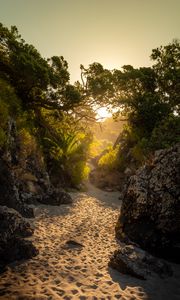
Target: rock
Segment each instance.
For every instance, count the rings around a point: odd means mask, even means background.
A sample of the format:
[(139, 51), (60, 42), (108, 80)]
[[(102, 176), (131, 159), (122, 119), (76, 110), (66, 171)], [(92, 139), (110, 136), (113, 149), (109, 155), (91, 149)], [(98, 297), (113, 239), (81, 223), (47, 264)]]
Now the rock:
[(147, 279), (148, 276), (153, 274), (154, 273), (158, 275), (163, 278), (170, 276), (172, 276), (173, 273), (171, 268), (169, 264), (162, 260), (156, 258), (149, 254), (145, 251), (135, 246), (131, 245), (121, 245), (121, 247), (117, 250), (115, 252), (111, 258), (109, 265), (111, 267), (118, 270), (119, 271), (124, 274), (130, 275), (136, 277), (140, 279)]
[[(44, 156), (35, 140), (34, 141), (34, 150), (28, 152), (24, 157), (23, 152), (23, 141), (16, 128), (16, 121), (10, 117), (7, 128), (7, 141), (8, 147), (1, 149), (0, 168), (0, 205), (4, 205), (10, 208), (13, 208), (25, 217), (30, 218), (34, 217), (34, 209), (28, 205), (31, 204), (37, 204), (37, 202), (53, 205), (58, 205), (72, 202), (71, 196), (59, 189), (55, 188), (50, 179), (49, 173), (47, 171), (47, 165), (44, 161)], [(56, 181), (60, 186), (61, 180), (55, 172)]]
[(49, 189), (46, 194), (43, 195), (41, 199), (39, 199), (39, 203), (40, 202), (44, 204), (52, 205), (56, 205), (58, 206), (62, 204), (70, 204), (72, 203), (72, 199), (70, 195), (67, 193), (63, 191), (58, 189), (52, 188), (53, 189)]
[(138, 170), (135, 175), (131, 177), (123, 196), (123, 202), (120, 216), (116, 228), (116, 236), (122, 240), (126, 238), (139, 244), (143, 249), (147, 250), (156, 255), (173, 259), (175, 261), (180, 261), (179, 253), (180, 235), (180, 161), (180, 144), (174, 145), (174, 147), (156, 152), (153, 160)]
[(2, 159), (0, 159), (0, 205), (5, 205), (9, 207), (9, 208), (13, 208), (20, 212), (24, 217), (28, 217), (30, 218), (34, 217), (33, 209), (27, 206), (25, 202), (22, 199), (20, 195), (19, 189), (19, 185), (18, 181), (14, 175), (13, 169), (11, 169), (9, 165)]
[(1, 253), (1, 260), (3, 260), (3, 263), (7, 264), (15, 261), (25, 259), (29, 259), (37, 255), (38, 253), (38, 251), (32, 243), (31, 241), (22, 239), (20, 238), (13, 238), (8, 241), (8, 243), (3, 248), (3, 253)]
[(66, 245), (70, 248), (80, 248), (84, 246), (82, 244), (78, 242), (73, 240), (70, 240), (66, 242)]
[(15, 260), (25, 259), (26, 258), (30, 258), (33, 256), (37, 255), (38, 251), (36, 249), (33, 245), (31, 241), (23, 239), (30, 236), (33, 234), (33, 230), (28, 222), (16, 211), (14, 209), (8, 208), (5, 206), (0, 206), (0, 225), (1, 223), (0, 230), (0, 265), (2, 269), (6, 264), (11, 262)]
[(30, 225), (18, 212), (13, 209), (9, 208), (5, 206), (0, 206), (0, 225), (1, 223), (0, 230), (0, 235), (1, 241), (4, 240), (9, 239), (13, 236), (17, 236), (26, 237), (30, 236), (33, 234), (33, 230)]

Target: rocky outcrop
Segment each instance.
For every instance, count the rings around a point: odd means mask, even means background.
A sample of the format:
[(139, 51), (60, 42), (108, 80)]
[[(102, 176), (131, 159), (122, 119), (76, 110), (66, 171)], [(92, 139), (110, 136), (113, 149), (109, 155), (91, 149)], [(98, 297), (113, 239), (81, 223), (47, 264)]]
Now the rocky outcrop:
[(56, 206), (56, 205), (58, 206), (62, 204), (68, 204), (72, 203), (72, 199), (70, 195), (67, 193), (59, 189), (53, 188), (52, 189), (48, 189), (46, 193), (40, 197), (38, 201), (44, 204), (47, 204)]
[(0, 205), (5, 205), (8, 207), (16, 209), (23, 216), (29, 218), (35, 217), (32, 207), (28, 204), (36, 204), (38, 201), (42, 203), (53, 205), (58, 205), (71, 202), (71, 196), (61, 190), (57, 189), (51, 184), (48, 173), (47, 173), (43, 159), (43, 155), (37, 147), (37, 151), (30, 151), (29, 154), (24, 156), (21, 147), (20, 137), (18, 135), (16, 129), (16, 122), (12, 119), (10, 119), (8, 124), (7, 135), (7, 145), (6, 149), (2, 150), (0, 161)]
[(19, 187), (20, 185), (18, 179), (14, 176), (14, 172), (12, 167), (11, 169), (6, 162), (4, 160), (0, 159), (0, 205), (5, 205), (10, 208), (13, 208), (20, 212), (24, 217), (30, 217), (30, 218), (34, 216), (33, 211), (33, 209), (27, 206), (24, 200), (21, 196)]
[(117, 250), (115, 252), (111, 258), (109, 264), (109, 266), (115, 269), (116, 269), (122, 273), (130, 275), (137, 278), (145, 280), (146, 279), (151, 275), (154, 274), (158, 275), (162, 278), (164, 278), (172, 275), (173, 273), (171, 268), (169, 264), (166, 262), (160, 259), (156, 258), (145, 251), (133, 245), (125, 245), (121, 244), (121, 247)]
[(130, 240), (135, 242), (140, 245), (143, 249), (147, 250), (154, 254), (174, 259), (175, 261), (179, 260), (180, 242), (180, 168), (180, 144), (178, 144), (173, 147), (166, 150), (157, 151), (155, 154), (154, 159), (138, 170), (136, 174), (131, 177), (123, 196), (123, 202), (120, 216), (116, 228), (116, 236), (122, 240), (126, 241)]
[(0, 206), (0, 225), (1, 223), (0, 230), (0, 271), (2, 271), (5, 265), (11, 262), (16, 260), (27, 259), (32, 257), (38, 254), (37, 249), (33, 245), (31, 241), (25, 239), (33, 234), (33, 230), (30, 225), (18, 212), (13, 209), (8, 208), (5, 206)]
[[(7, 143), (5, 148), (1, 149), (0, 168), (0, 205), (4, 205), (10, 208), (14, 208), (24, 216), (30, 218), (34, 217), (33, 209), (27, 205), (26, 200), (23, 193), (24, 188), (26, 188), (23, 181), (21, 179), (20, 172), (21, 174), (24, 166), (21, 163), (20, 147), (18, 139), (16, 127), (16, 123), (14, 119), (10, 118), (8, 122), (7, 129)], [(25, 165), (27, 160), (24, 160)]]
[(23, 217), (30, 218), (34, 217), (33, 207), (28, 204), (36, 204), (38, 200), (39, 202), (51, 205), (59, 205), (65, 203), (71, 203), (71, 196), (61, 190), (56, 189), (51, 183), (43, 161), (43, 158), (38, 151), (30, 152), (24, 156), (20, 144), (16, 130), (16, 122), (11, 119), (8, 124), (7, 133), (7, 144), (5, 148), (0, 148), (0, 152), (1, 156), (0, 161), (0, 265), (1, 269), (10, 262), (16, 260), (29, 258), (37, 254), (37, 251), (30, 240), (24, 239), (24, 237), (30, 236), (33, 232), (28, 222), (23, 219)]

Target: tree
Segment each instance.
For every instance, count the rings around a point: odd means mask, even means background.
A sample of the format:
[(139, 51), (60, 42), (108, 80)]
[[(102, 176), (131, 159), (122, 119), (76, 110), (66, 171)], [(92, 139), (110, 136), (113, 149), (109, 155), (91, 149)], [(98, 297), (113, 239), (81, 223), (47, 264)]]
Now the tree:
[(84, 95), (84, 97), (88, 103), (96, 105), (100, 107), (107, 105), (110, 105), (110, 99), (113, 97), (114, 89), (112, 77), (112, 72), (108, 70), (103, 68), (103, 66), (99, 63), (94, 63), (89, 65), (89, 68), (86, 69), (82, 64), (81, 67), (81, 71), (82, 87), (82, 91)]
[(176, 41), (166, 46), (153, 50), (151, 57), (155, 62), (154, 67), (149, 67), (133, 68), (132, 66), (128, 65), (123, 66), (121, 70), (113, 70), (111, 71), (104, 69), (102, 65), (97, 63), (91, 64), (87, 70), (81, 65), (83, 87), (87, 98), (93, 99), (96, 104), (108, 106), (117, 110), (116, 115), (126, 116), (130, 125), (137, 130), (139, 135), (147, 137), (150, 136), (154, 128), (166, 117), (172, 113), (179, 114), (180, 94), (180, 44)]
[(119, 106), (119, 113), (127, 115), (129, 125), (135, 130), (140, 137), (146, 137), (150, 136), (153, 129), (157, 124), (159, 122), (164, 118), (168, 111), (168, 105), (164, 102), (162, 102), (159, 95), (156, 91), (156, 74), (152, 68), (143, 68), (135, 69), (131, 66), (124, 66), (123, 71), (115, 70), (113, 74), (114, 76), (116, 95), (114, 103), (114, 107)]
[(135, 68), (129, 65), (123, 66), (121, 70), (114, 70), (110, 71), (103, 68), (103, 66), (97, 63), (91, 64), (86, 70), (82, 65), (81, 69), (82, 73), (82, 84), (85, 93), (88, 99), (92, 99), (101, 106), (106, 106), (117, 111), (113, 114), (117, 118), (126, 118), (128, 125), (124, 130), (116, 142), (121, 145), (118, 156), (121, 163), (119, 164), (125, 168), (132, 160), (132, 164), (138, 163), (142, 163), (150, 153), (157, 149), (168, 147), (179, 140), (179, 134), (180, 130), (179, 126), (180, 98), (180, 45), (178, 41), (174, 42), (164, 47), (153, 49), (151, 57), (155, 64), (151, 67), (147, 67)]
[(171, 112), (175, 112), (179, 114), (180, 112), (180, 44), (178, 40), (173, 41), (175, 42), (163, 47), (162, 46), (158, 48), (153, 50), (151, 57), (155, 62), (153, 69), (156, 75), (156, 84), (157, 92), (161, 98), (161, 101), (167, 103)]
[(62, 56), (54, 56), (49, 59), (42, 58), (38, 51), (33, 46), (28, 44), (21, 38), (16, 27), (12, 26), (10, 30), (0, 24), (0, 65), (1, 71), (0, 76), (4, 78), (11, 83), (14, 87), (18, 96), (21, 98), (25, 109), (40, 107), (44, 107), (50, 109), (58, 109), (62, 111), (67, 111), (78, 105), (81, 101), (81, 95), (76, 87), (72, 85), (70, 85), (69, 80), (68, 65)]
[[(89, 145), (91, 141), (91, 135), (87, 129), (87, 120), (94, 119), (94, 114), (82, 91), (80, 85), (71, 85), (69, 81), (68, 62), (61, 56), (53, 56), (47, 59), (43, 58), (34, 46), (28, 44), (23, 40), (18, 32), (17, 28), (13, 26), (9, 29), (0, 24), (0, 84), (1, 88), (0, 99), (0, 118), (2, 121), (0, 125), (0, 148), (4, 146), (7, 139), (7, 124), (10, 117), (17, 122), (17, 135), (27, 157), (32, 151), (34, 143), (37, 146), (43, 162), (44, 161), (51, 178), (55, 180), (58, 185), (60, 181), (70, 184), (78, 184), (87, 174), (87, 168), (86, 163)], [(68, 180), (64, 180), (67, 176)], [(14, 113), (20, 111), (20, 113)]]

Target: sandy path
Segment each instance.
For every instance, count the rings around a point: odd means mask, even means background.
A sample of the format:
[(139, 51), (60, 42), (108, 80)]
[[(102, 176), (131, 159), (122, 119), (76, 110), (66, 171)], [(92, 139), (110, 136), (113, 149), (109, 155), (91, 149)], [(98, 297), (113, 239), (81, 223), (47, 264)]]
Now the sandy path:
[[(113, 193), (103, 192), (90, 185), (88, 193), (78, 193), (73, 195), (74, 199), (74, 205), (65, 205), (58, 207), (53, 207), (42, 205), (36, 208), (35, 231), (33, 239), (35, 244), (40, 251), (38, 256), (30, 260), (20, 264), (11, 266), (0, 278), (0, 298), (4, 300), (7, 299), (17, 299), (21, 300), (32, 299), (62, 299), (66, 300), (71, 299), (113, 299), (130, 300), (137, 299), (158, 299), (169, 300), (180, 299), (180, 267), (174, 266), (176, 270), (174, 277), (165, 280), (161, 280), (156, 277), (152, 277), (145, 281), (138, 280), (121, 274), (109, 268), (107, 264), (110, 256), (117, 246), (114, 236), (114, 228), (119, 213), (120, 203), (118, 199), (118, 193)], [(79, 245), (72, 242), (66, 243), (69, 241), (77, 241)]]

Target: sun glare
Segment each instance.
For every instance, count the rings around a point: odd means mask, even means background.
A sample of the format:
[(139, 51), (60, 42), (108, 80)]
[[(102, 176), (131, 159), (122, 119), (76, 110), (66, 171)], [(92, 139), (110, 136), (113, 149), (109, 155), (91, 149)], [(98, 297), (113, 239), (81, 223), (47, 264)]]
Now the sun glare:
[(102, 108), (97, 109), (96, 114), (97, 112), (96, 119), (97, 117), (97, 121), (103, 121), (107, 118), (112, 116), (112, 114), (104, 107), (100, 107)]

